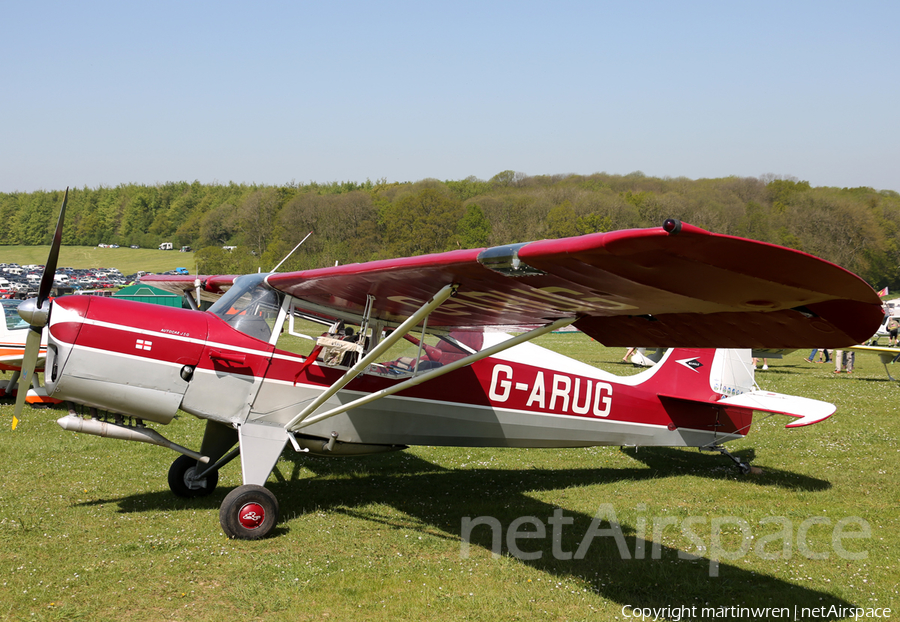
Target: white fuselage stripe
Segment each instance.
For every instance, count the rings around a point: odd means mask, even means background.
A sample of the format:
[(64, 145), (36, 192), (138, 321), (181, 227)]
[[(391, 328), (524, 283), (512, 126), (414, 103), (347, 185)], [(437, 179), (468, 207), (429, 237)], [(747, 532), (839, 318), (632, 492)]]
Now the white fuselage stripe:
[(291, 360), (304, 361), (303, 356), (295, 358), (277, 354), (273, 355), (267, 350), (261, 350), (237, 346), (232, 344), (215, 342), (204, 339), (198, 339), (172, 333), (135, 328), (130, 326), (92, 319), (82, 319), (80, 323), (146, 336), (158, 337), (170, 339), (184, 343), (189, 343), (199, 345), (207, 345), (211, 347), (216, 347), (267, 358), (271, 356), (285, 360)]
[[(581, 422), (588, 421), (593, 421), (647, 428), (667, 428), (667, 424), (656, 424), (572, 415), (539, 411), (530, 411), (494, 406), (446, 401), (405, 396), (392, 395), (384, 398), (423, 404), (431, 406), (435, 405), (506, 413), (515, 415), (544, 416)], [(296, 387), (314, 391), (321, 391), (323, 387), (302, 383), (298, 383)], [(360, 397), (368, 395), (368, 393), (344, 389), (339, 393), (356, 395)], [(289, 384), (293, 383), (281, 381), (273, 381), (278, 383)], [(274, 382), (270, 379), (266, 379), (264, 383)]]
[(74, 350), (78, 350), (115, 357), (152, 363), (170, 367), (183, 367), (183, 364), (157, 359), (152, 359), (142, 356), (133, 354), (117, 352), (78, 344), (70, 347)]

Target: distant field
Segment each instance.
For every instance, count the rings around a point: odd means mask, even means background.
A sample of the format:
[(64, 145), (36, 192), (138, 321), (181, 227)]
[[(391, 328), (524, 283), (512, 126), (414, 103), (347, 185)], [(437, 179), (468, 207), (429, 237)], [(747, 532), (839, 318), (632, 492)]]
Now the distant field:
[[(132, 249), (128, 248), (106, 248), (75, 246), (62, 246), (60, 250), (59, 267), (86, 268), (117, 268), (123, 275), (132, 274), (140, 270), (157, 273), (169, 271), (177, 267), (186, 267), (192, 274), (197, 272), (194, 260), (194, 252), (184, 253), (177, 251), (163, 251), (153, 248)], [(37, 264), (45, 264), (49, 252), (50, 246), (0, 246), (0, 263)]]

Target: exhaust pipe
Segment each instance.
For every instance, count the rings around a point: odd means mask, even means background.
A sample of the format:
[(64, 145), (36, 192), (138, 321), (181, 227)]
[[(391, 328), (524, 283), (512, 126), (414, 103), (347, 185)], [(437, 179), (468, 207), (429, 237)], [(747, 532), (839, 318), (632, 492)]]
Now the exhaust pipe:
[(73, 413), (56, 420), (58, 424), (65, 430), (121, 440), (141, 442), (161, 446), (175, 451), (195, 459), (204, 464), (209, 463), (209, 457), (200, 454), (170, 441), (154, 430), (149, 428), (124, 426), (95, 419), (85, 419)]

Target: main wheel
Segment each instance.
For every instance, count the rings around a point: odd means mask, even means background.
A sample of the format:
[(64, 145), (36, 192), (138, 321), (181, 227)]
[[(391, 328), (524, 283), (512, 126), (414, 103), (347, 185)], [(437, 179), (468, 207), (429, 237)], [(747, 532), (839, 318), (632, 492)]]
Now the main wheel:
[(243, 485), (231, 491), (225, 498), (220, 507), (220, 523), (225, 534), (231, 538), (247, 540), (256, 540), (266, 537), (273, 529), (278, 522), (279, 506), (277, 500), (273, 493), (261, 486), (255, 485)]
[[(198, 472), (198, 464), (197, 460), (183, 454), (175, 460), (169, 469), (168, 482), (171, 490), (177, 497), (192, 498), (210, 495), (215, 489), (218, 481), (218, 471), (213, 471), (200, 480), (193, 479), (194, 474)], [(201, 469), (206, 467), (202, 465)]]

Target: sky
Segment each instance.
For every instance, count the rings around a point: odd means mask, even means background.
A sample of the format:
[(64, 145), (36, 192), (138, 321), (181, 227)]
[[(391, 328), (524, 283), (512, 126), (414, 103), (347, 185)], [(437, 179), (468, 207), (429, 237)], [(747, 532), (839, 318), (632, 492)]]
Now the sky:
[(644, 172), (647, 176), (701, 178), (777, 175), (808, 181), (814, 186), (857, 187), (900, 191), (900, 2), (759, 0), (755, 2), (600, 1), (306, 2), (189, 2), (23, 2), (0, 0), (0, 193), (171, 182), (287, 184), (317, 182), (488, 179), (505, 169), (535, 175)]

